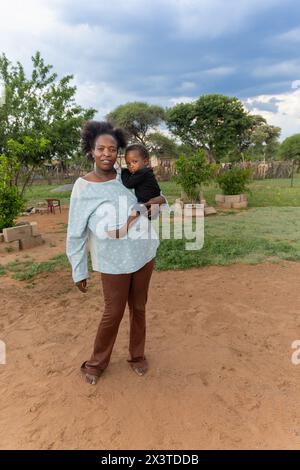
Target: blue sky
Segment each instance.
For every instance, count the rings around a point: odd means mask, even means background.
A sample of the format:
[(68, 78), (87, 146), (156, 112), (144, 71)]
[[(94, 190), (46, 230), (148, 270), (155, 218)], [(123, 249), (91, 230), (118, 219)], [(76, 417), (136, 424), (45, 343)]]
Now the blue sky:
[(110, 111), (120, 104), (136, 100), (170, 106), (178, 102), (188, 101), (207, 93), (221, 93), (239, 97), (251, 112), (263, 114), (271, 124), (278, 125), (282, 128), (282, 138), (300, 131), (300, 2), (293, 0), (208, 0), (91, 0), (87, 2), (75, 0), (33, 0), (8, 2), (0, 0), (0, 51), (5, 53), (12, 61), (19, 60), (30, 70), (30, 57), (36, 50), (40, 50), (47, 63), (51, 63), (60, 76), (71, 72), (78, 88), (77, 100), (84, 106), (92, 106), (98, 109), (98, 118), (102, 118)]

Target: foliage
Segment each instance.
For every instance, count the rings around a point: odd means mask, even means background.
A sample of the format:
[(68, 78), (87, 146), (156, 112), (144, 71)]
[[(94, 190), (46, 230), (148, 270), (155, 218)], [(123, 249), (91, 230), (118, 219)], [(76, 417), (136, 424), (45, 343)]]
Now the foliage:
[(154, 154), (159, 157), (174, 158), (178, 158), (178, 146), (174, 140), (158, 132), (150, 134), (147, 141), (147, 145), (150, 150), (150, 152)]
[(174, 177), (175, 181), (180, 184), (191, 202), (197, 201), (201, 185), (205, 182), (207, 182), (212, 178), (214, 170), (213, 166), (207, 162), (205, 155), (203, 150), (201, 150), (191, 158), (187, 158), (184, 156), (182, 156), (175, 162), (176, 174)]
[(250, 182), (251, 178), (251, 169), (244, 169), (236, 167), (228, 170), (221, 174), (217, 177), (217, 181), (219, 185), (222, 190), (223, 194), (228, 195), (235, 195), (244, 193), (245, 191), (249, 191), (246, 185)]
[(157, 127), (164, 119), (165, 112), (162, 107), (155, 105), (150, 105), (144, 102), (132, 102), (118, 106), (116, 109), (107, 115), (107, 119), (115, 126), (123, 128), (127, 133), (131, 141), (138, 141), (145, 145), (146, 145), (149, 132)]
[(0, 229), (1, 231), (5, 228), (13, 226), (16, 218), (22, 210), (24, 206), (24, 201), (20, 194), (19, 195), (18, 189), (10, 184), (11, 178), (19, 168), (19, 163), (14, 159), (9, 160), (9, 159), (1, 154), (0, 159)]
[(278, 150), (279, 144), (279, 138), (281, 130), (280, 128), (275, 126), (269, 125), (263, 117), (259, 115), (253, 116), (254, 122), (253, 128), (250, 129), (249, 136), (250, 144), (246, 150), (246, 159), (255, 160), (270, 160), (275, 158)]
[(219, 94), (209, 94), (201, 96), (198, 100), (191, 103), (184, 103), (178, 104), (168, 110), (166, 114), (166, 120), (168, 127), (173, 134), (181, 139), (182, 143), (192, 146), (194, 149), (201, 148), (205, 150), (207, 157), (210, 162), (220, 161), (231, 152), (241, 152), (249, 145), (246, 132), (253, 127), (253, 119), (251, 115), (245, 111), (241, 101), (234, 97), (229, 97)]
[[(73, 76), (69, 74), (58, 80), (57, 74), (52, 72), (52, 66), (45, 63), (38, 51), (32, 58), (32, 71), (30, 77), (26, 76), (23, 65), (19, 62), (14, 66), (3, 53), (0, 57), (0, 77), (5, 86), (5, 102), (0, 108), (0, 154), (10, 155), (11, 145), (27, 173), (34, 172), (37, 167), (54, 158), (66, 162), (79, 145), (79, 129), (84, 121), (92, 118), (96, 110), (92, 109), (84, 109), (76, 104), (75, 99), (76, 87), (71, 84)], [(25, 186), (30, 181), (25, 179)]]
[(294, 160), (300, 162), (300, 133), (291, 136), (285, 139), (280, 146), (278, 152), (278, 154), (281, 159), (288, 160)]

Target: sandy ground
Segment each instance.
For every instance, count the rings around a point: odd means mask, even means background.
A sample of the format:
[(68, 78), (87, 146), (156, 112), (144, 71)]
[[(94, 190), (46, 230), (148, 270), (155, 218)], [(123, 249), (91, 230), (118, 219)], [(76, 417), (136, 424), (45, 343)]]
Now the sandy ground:
[[(289, 449), (300, 447), (300, 366), (293, 365), (291, 343), (300, 337), (300, 264), (291, 262), (253, 266), (238, 265), (158, 273), (153, 274), (148, 305), (147, 353), (150, 364), (149, 373), (144, 377), (137, 377), (126, 364), (128, 341), (128, 311), (122, 323), (109, 368), (96, 386), (89, 385), (80, 377), (79, 366), (89, 356), (103, 306), (103, 300), (98, 273), (92, 273), (88, 295), (82, 294), (74, 287), (68, 272), (41, 275), (31, 288), (26, 288), (27, 283), (0, 277), (0, 337), (7, 345), (7, 365), (0, 365), (0, 449), (138, 449), (268, 449), (272, 448)], [(61, 223), (66, 222), (67, 209), (60, 215), (29, 216), (26, 220), (37, 220), (46, 242), (43, 246), (22, 252), (0, 254), (0, 263), (27, 256), (41, 260), (63, 251), (65, 240)]]

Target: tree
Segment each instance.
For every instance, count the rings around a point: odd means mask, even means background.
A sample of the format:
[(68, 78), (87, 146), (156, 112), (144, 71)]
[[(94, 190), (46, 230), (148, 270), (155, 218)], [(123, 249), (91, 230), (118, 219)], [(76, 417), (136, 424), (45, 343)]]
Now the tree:
[(209, 162), (219, 161), (225, 157), (231, 152), (238, 151), (240, 146), (245, 144), (244, 139), (245, 131), (251, 127), (253, 123), (251, 116), (244, 110), (243, 105), (237, 98), (224, 96), (219, 94), (210, 94), (201, 96), (196, 102), (188, 103), (181, 103), (166, 111), (166, 119), (168, 127), (173, 134), (181, 139), (183, 143), (191, 146), (195, 149), (204, 149)]
[(279, 137), (281, 132), (281, 128), (275, 126), (269, 125), (263, 117), (259, 115), (254, 115), (253, 118), (254, 124), (252, 129), (250, 130), (249, 135), (250, 144), (246, 151), (246, 157), (255, 160), (263, 159), (266, 160), (274, 159), (277, 153), (279, 146)]
[(285, 139), (280, 146), (278, 151), (278, 155), (280, 159), (287, 160), (293, 160), (298, 162), (299, 164), (300, 160), (300, 133), (291, 136)]
[[(5, 86), (5, 102), (0, 108), (0, 153), (5, 154), (10, 153), (8, 142), (15, 142), (15, 146), (20, 145), (19, 150), (24, 146), (20, 156), (23, 168), (27, 171), (34, 172), (36, 168), (45, 162), (55, 158), (65, 162), (68, 158), (79, 146), (79, 130), (83, 122), (93, 117), (96, 110), (90, 108), (84, 109), (76, 104), (75, 99), (76, 87), (71, 85), (73, 75), (68, 75), (58, 80), (56, 73), (52, 73), (52, 65), (46, 65), (38, 51), (32, 58), (32, 71), (30, 77), (26, 77), (24, 69), (20, 61), (14, 66), (4, 54), (0, 57), (0, 76)], [(35, 141), (34, 159), (30, 152), (25, 149), (26, 145), (31, 147)], [(47, 146), (42, 146), (40, 138), (47, 142)]]
[(209, 181), (212, 178), (215, 171), (214, 165), (209, 164), (206, 159), (204, 150), (199, 150), (193, 157), (189, 157), (181, 156), (175, 163), (176, 173), (174, 177), (175, 181), (181, 185), (183, 190), (186, 194), (191, 202), (195, 202), (198, 198), (199, 192), (202, 184)]
[(130, 141), (138, 141), (145, 145), (147, 144), (148, 135), (150, 131), (154, 129), (163, 122), (165, 113), (162, 107), (141, 102), (131, 102), (117, 107), (117, 108), (106, 116), (107, 120), (111, 122), (115, 126), (123, 128), (128, 134)]
[(149, 148), (151, 153), (155, 154), (156, 156), (168, 158), (178, 158), (178, 146), (174, 140), (158, 132), (149, 134), (147, 141), (147, 144)]

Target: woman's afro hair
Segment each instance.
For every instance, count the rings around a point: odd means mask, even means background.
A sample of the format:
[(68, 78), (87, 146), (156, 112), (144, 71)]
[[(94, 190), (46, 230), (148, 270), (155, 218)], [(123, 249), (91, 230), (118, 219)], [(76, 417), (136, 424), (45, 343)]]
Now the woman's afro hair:
[(95, 145), (95, 139), (101, 135), (110, 135), (116, 140), (118, 149), (121, 148), (125, 148), (127, 143), (126, 135), (123, 130), (118, 128), (114, 128), (112, 124), (104, 121), (100, 122), (99, 121), (89, 120), (83, 126), (81, 132), (81, 147), (84, 154), (91, 158), (91, 152)]

